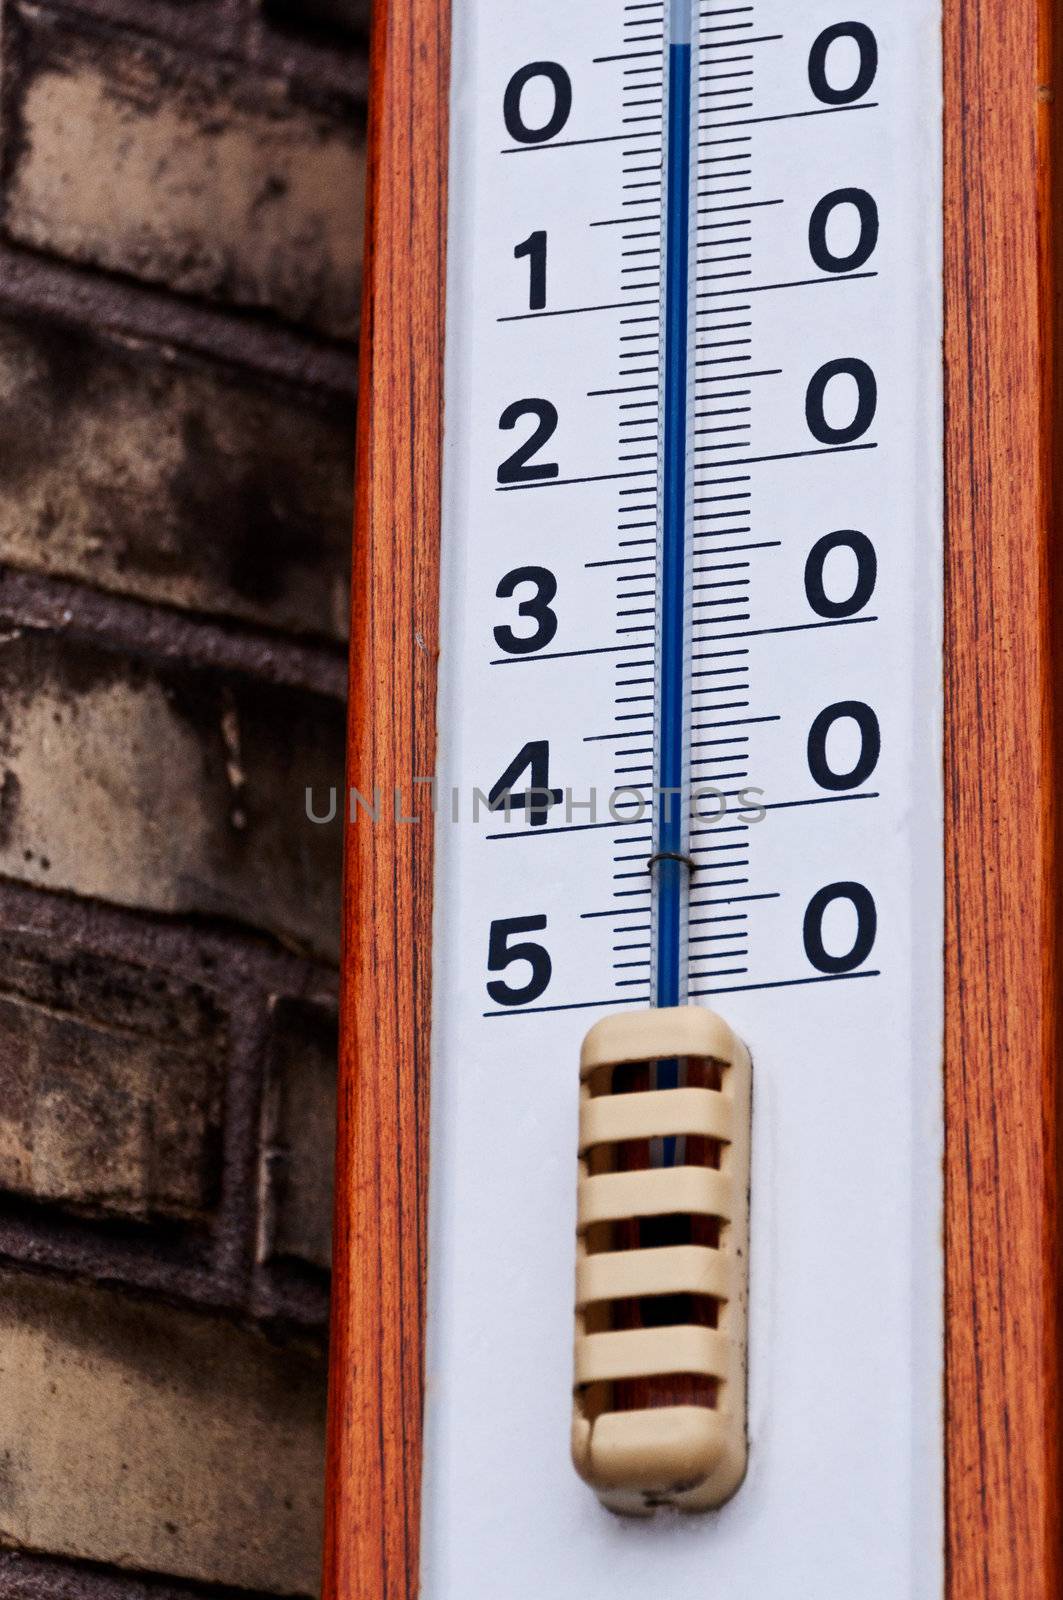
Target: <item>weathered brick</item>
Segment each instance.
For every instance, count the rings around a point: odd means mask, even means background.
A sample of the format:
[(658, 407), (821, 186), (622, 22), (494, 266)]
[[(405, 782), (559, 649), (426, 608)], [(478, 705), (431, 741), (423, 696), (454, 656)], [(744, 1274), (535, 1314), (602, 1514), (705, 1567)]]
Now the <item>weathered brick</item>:
[(327, 1271), (331, 1263), (331, 1221), (333, 1182), (333, 1151), (336, 1113), (337, 1019), (334, 1007), (280, 997), (272, 1001), (272, 1026), (264, 1097), (261, 1190), (264, 1201), (260, 1226), (260, 1259), (298, 1262)]
[(305, 816), (305, 788), (331, 786), (342, 769), (344, 722), (340, 703), (304, 690), (256, 682), (240, 675), (153, 661), (64, 635), (11, 627), (0, 641), (0, 873), (22, 881), (154, 911), (225, 917), (271, 931), (290, 943), (333, 959), (338, 952), (340, 828), (312, 825)]
[(45, 9), (28, 5), (5, 10), (6, 26), (17, 16), (20, 24), (6, 48), (14, 65), (7, 97), (7, 138), (12, 154), (3, 211), (7, 235), (36, 249), (239, 306), (267, 308), (338, 337), (351, 337), (357, 326), (365, 152), (356, 117), (343, 107), (307, 104), (281, 79), (258, 76), (244, 65), (205, 61), (135, 35), (77, 25)]
[(229, 1324), (162, 1306), (130, 1302), (112, 1292), (4, 1272), (0, 1277), (0, 1544), (279, 1594), (316, 1594), (320, 1556), (324, 1367), (320, 1357), (299, 1347), (279, 1347)]
[(308, 392), (182, 359), (171, 349), (106, 338), (52, 321), (0, 318), (0, 559), (25, 569), (80, 579), (108, 590), (293, 631), (342, 638), (345, 631), (353, 481), (353, 402), (319, 400)]
[(203, 1217), (217, 1189), (224, 1024), (211, 997), (196, 986), (118, 959), (105, 964), (74, 951), (56, 949), (7, 930), (0, 942), (0, 1188), (90, 1214), (189, 1219)]
[(165, 966), (148, 965), (146, 959), (129, 959), (109, 948), (105, 953), (85, 945), (61, 942), (54, 930), (56, 923), (68, 927), (72, 921), (67, 906), (57, 918), (55, 902), (45, 901), (34, 907), (39, 917), (51, 911), (54, 919), (43, 926), (28, 927), (24, 900), (0, 920), (0, 991), (7, 997), (60, 1012), (74, 1013), (106, 1028), (165, 1037), (183, 1049), (214, 1053), (223, 1049), (225, 1025), (216, 994)]

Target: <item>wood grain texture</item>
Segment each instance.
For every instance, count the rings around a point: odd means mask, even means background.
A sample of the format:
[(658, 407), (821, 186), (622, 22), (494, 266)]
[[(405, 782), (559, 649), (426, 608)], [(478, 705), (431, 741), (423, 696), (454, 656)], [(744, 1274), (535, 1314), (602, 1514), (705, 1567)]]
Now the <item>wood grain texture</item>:
[[(328, 1600), (407, 1600), (417, 1594), (421, 1464), (433, 844), (427, 792), (412, 781), (435, 770), (449, 42), (449, 0), (374, 0), (367, 220), (354, 553), (348, 779), (364, 796), (382, 796), (380, 821), (372, 825), (364, 815), (347, 830), (344, 905), (344, 950), (324, 1588)], [(393, 797), (398, 787), (406, 815), (427, 814), (418, 826), (397, 822)]]
[(1058, 856), (1058, 564), (1054, 481), (1059, 448), (1055, 381), (1056, 261), (1053, 178), (1057, 139), (1050, 89), (1055, 62), (1054, 7), (1048, 0), (945, 0), (946, 669), (946, 1015), (947, 1539), (949, 1600), (1057, 1600), (1063, 1590), (1060, 1544), (1058, 1010), (1060, 967)]

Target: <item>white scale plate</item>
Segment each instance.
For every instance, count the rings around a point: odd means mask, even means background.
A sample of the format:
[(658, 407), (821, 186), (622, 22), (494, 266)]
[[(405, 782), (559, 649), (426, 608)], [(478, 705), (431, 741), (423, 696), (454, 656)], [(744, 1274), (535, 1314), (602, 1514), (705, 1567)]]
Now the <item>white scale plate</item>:
[[(662, 5), (600, 0), (460, 0), (454, 5), (432, 1095), (428, 1396), (422, 1573), (425, 1600), (580, 1600), (717, 1595), (743, 1600), (918, 1600), (942, 1594), (941, 946), (941, 196), (939, 4), (934, 0), (708, 0), (695, 10), (694, 94), (700, 89), (696, 357), (721, 361), (691, 388), (699, 415), (726, 411), (724, 447), (688, 457), (695, 581), (726, 605), (700, 608), (691, 650), (699, 680), (690, 736), (714, 739), (697, 774), (728, 793), (726, 816), (695, 831), (699, 868), (690, 911), (707, 941), (692, 968), (690, 996), (714, 1005), (751, 1047), (754, 1069), (748, 1479), (730, 1504), (712, 1516), (624, 1521), (606, 1513), (569, 1464), (579, 1043), (605, 1012), (649, 1001), (649, 826), (614, 822), (608, 799), (619, 783), (652, 784), (657, 460), (655, 328), (658, 260), (660, 217), (660, 182)], [(824, 885), (858, 882), (874, 898), (874, 946), (850, 974), (817, 971), (802, 937), (807, 906)], [(826, 791), (809, 772), (808, 731), (824, 707), (855, 701), (872, 708), (882, 734), (878, 764), (857, 789)], [(826, 449), (808, 431), (805, 391), (824, 363), (850, 357), (874, 371), (878, 407), (857, 449)], [(805, 564), (818, 540), (837, 529), (861, 531), (877, 553), (874, 593), (852, 617), (824, 620), (806, 594)], [(821, 272), (809, 255), (809, 217), (823, 195), (854, 186), (875, 197), (879, 242), (859, 277)], [(857, 18), (875, 33), (879, 67), (868, 92), (852, 106), (825, 106), (810, 89), (809, 52), (825, 28)], [(531, 62), (562, 64), (572, 84), (572, 111), (554, 140), (515, 146), (502, 117), (506, 84)], [(472, 808), (529, 741), (549, 741), (551, 785), (571, 793), (542, 826)], [(528, 963), (487, 972), (491, 923), (545, 916), (545, 929), (521, 934), (549, 951), (550, 984), (527, 1005), (497, 1005), (487, 982), (528, 983)], [(558, 464), (556, 478), (510, 490), (496, 471), (533, 427), (498, 428), (505, 407), (529, 396), (551, 401), (558, 427), (533, 460)], [(532, 582), (499, 599), (500, 580), (525, 566), (553, 574), (556, 633), (538, 652), (506, 653), (494, 630), (534, 634)], [(547, 315), (528, 315), (530, 263), (513, 249), (537, 229), (547, 231)], [(854, 944), (855, 910), (841, 898), (822, 919), (823, 946), (836, 955)], [(826, 745), (830, 767), (843, 773), (856, 760), (855, 723), (842, 721)], [(823, 569), (828, 597), (851, 595), (858, 569), (843, 549)], [(823, 413), (836, 429), (854, 415), (852, 379), (831, 385)], [(832, 83), (852, 83), (857, 49), (840, 39), (827, 58)], [(539, 78), (521, 100), (527, 123), (544, 122), (555, 101)], [(843, 254), (856, 235), (840, 217), (828, 239)], [(762, 820), (735, 795), (761, 789)]]

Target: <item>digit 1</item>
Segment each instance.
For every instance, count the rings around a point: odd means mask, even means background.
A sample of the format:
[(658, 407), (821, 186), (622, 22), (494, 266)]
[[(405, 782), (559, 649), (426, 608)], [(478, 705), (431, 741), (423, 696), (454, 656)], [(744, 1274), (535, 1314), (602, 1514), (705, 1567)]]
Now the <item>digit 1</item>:
[(536, 311), (544, 309), (546, 305), (547, 234), (545, 230), (536, 230), (514, 249), (514, 257), (518, 259), (528, 256), (530, 272), (529, 310)]

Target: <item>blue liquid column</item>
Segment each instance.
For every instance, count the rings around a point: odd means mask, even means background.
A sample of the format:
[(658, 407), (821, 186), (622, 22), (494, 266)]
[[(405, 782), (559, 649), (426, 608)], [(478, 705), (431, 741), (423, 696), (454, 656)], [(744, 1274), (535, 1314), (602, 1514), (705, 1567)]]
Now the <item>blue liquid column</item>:
[(656, 913), (655, 1005), (663, 1007), (679, 1005), (682, 994), (682, 918), (685, 864), (666, 856), (684, 853), (686, 797), (683, 793), (685, 724), (686, 491), (691, 107), (691, 0), (671, 0), (668, 60), (668, 121), (666, 150), (665, 337), (662, 549), (661, 561), (659, 721), (658, 793), (655, 804), (657, 855), (667, 857), (655, 863)]

